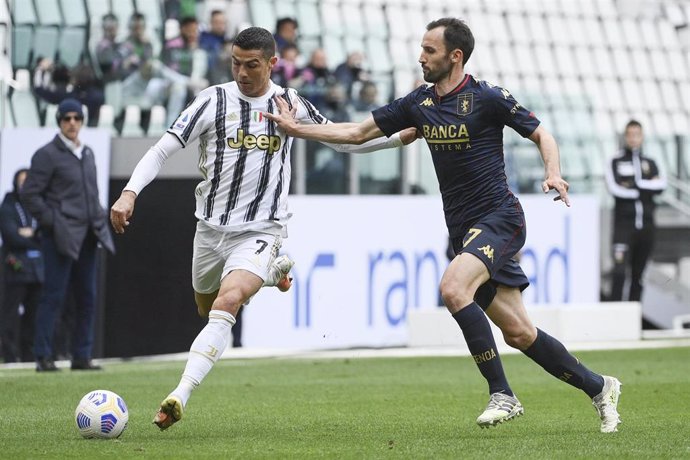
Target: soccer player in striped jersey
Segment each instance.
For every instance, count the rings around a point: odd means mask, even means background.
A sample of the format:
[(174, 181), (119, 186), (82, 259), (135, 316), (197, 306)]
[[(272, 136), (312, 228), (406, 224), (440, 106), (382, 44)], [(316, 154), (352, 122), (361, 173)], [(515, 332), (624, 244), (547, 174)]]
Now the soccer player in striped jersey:
[[(277, 63), (273, 35), (263, 28), (251, 27), (239, 33), (233, 42), (232, 71), (235, 81), (207, 88), (186, 108), (163, 136), (141, 159), (120, 196), (111, 209), (111, 222), (117, 234), (124, 232), (133, 213), (136, 198), (143, 188), (153, 180), (168, 157), (199, 138), (199, 165), (203, 178), (196, 190), (196, 216), (198, 220), (194, 243), (192, 279), (198, 310), (202, 316), (208, 315), (208, 322), (191, 346), (189, 357), (179, 385), (163, 400), (153, 422), (161, 429), (166, 429), (181, 418), (188, 399), (226, 349), (238, 310), (263, 286), (289, 287), (288, 275), (293, 263), (285, 256), (277, 257), (290, 215), (287, 204), (290, 176), (290, 151), (293, 138), (282, 133), (264, 114), (276, 111), (275, 97), (296, 108), (296, 115), (302, 122), (320, 124), (330, 123), (313, 106), (293, 89), (283, 89), (270, 81), (271, 68)], [(403, 145), (414, 140), (417, 130), (409, 129), (399, 135), (374, 140), (362, 146), (329, 145), (339, 151), (364, 152)]]
[(537, 145), (545, 165), (544, 192), (555, 189), (559, 195), (555, 198), (569, 206), (568, 183), (561, 177), (557, 144), (535, 116), (519, 104), (509, 92), (465, 73), (464, 66), (474, 49), (474, 39), (468, 26), (456, 18), (445, 18), (429, 23), (421, 45), (420, 62), (425, 80), (433, 86), (423, 85), (406, 96), (374, 111), (372, 116), (360, 123), (340, 123), (321, 126), (306, 126), (290, 115), (296, 111), (279, 100), (280, 116), (266, 115), (278, 123), (282, 131), (294, 136), (321, 141), (357, 144), (413, 126), (423, 135), (431, 152), (440, 188), (447, 225), (456, 255), (443, 275), (440, 287), (443, 300), (462, 332), (479, 370), (488, 383), (490, 399), (487, 408), (477, 419), (478, 426), (485, 427), (494, 426), (522, 414), (524, 410), (507, 381), (486, 315), (501, 329), (507, 344), (520, 350), (554, 376), (583, 391), (590, 397), (601, 419), (600, 432), (614, 432), (620, 422), (617, 410), (620, 383), (617, 379), (595, 373), (584, 366), (555, 338), (534, 327), (524, 307), (521, 293), (530, 283), (514, 257), (525, 242), (525, 219), (520, 203), (508, 188), (503, 155), (503, 129), (506, 124)]

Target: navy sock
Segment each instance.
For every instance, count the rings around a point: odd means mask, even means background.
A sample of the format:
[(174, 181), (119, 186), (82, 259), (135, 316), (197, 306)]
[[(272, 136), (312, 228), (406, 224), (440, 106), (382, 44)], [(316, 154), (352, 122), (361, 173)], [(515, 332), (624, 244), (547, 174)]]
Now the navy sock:
[(577, 388), (582, 390), (591, 398), (599, 394), (602, 390), (604, 383), (603, 377), (593, 372), (579, 362), (579, 360), (569, 353), (562, 343), (553, 337), (537, 328), (537, 337), (533, 344), (522, 352), (552, 375), (561, 380)]
[(462, 331), (471, 354), (481, 373), (488, 382), (490, 395), (498, 392), (514, 396), (507, 381), (488, 320), (483, 310), (474, 302), (452, 315)]

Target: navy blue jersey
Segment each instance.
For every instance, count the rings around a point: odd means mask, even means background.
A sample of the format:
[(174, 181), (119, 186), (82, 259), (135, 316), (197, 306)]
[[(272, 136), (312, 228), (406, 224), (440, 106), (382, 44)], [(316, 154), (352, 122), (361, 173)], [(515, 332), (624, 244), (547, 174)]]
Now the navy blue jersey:
[(443, 202), (446, 222), (451, 238), (463, 237), (468, 229), (478, 220), (498, 208), (515, 206), (517, 199), (509, 190), (505, 173), (503, 146), (503, 129), (507, 124), (525, 138), (531, 135), (540, 123), (534, 115), (519, 104), (507, 90), (467, 75), (457, 88), (448, 94), (439, 98), (434, 87), (422, 86), (404, 97), (374, 111), (373, 116), (378, 127), (388, 136), (408, 127), (416, 127), (423, 135), (431, 152)]

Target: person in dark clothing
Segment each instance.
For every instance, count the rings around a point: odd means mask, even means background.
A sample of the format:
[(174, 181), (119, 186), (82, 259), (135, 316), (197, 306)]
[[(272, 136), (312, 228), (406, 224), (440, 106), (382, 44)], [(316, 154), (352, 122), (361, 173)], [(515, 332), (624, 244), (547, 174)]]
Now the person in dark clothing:
[(666, 187), (666, 182), (655, 161), (642, 153), (643, 133), (641, 124), (635, 120), (630, 120), (624, 130), (623, 147), (610, 161), (606, 170), (606, 181), (608, 189), (615, 199), (613, 214), (613, 235), (612, 248), (614, 264), (610, 300), (615, 301), (625, 300), (634, 301), (641, 301), (642, 287), (642, 276), (653, 247), (655, 230), (654, 212), (655, 208), (654, 196), (661, 193)]
[(428, 24), (422, 40), (419, 60), (425, 80), (433, 86), (421, 86), (407, 95), (374, 111), (371, 116), (359, 123), (334, 123), (309, 126), (297, 123), (285, 102), (275, 98), (282, 115), (264, 114), (287, 135), (325, 142), (358, 144), (413, 127), (424, 138), (431, 154), (440, 188), (446, 222), (456, 255), (444, 273), (440, 286), (444, 303), (461, 330), (478, 369), (488, 384), (490, 399), (485, 411), (475, 420), (481, 428), (497, 425), (523, 414), (524, 409), (508, 383), (487, 316), (500, 328), (507, 344), (518, 349), (552, 375), (587, 394), (599, 414), (601, 433), (616, 432), (620, 420), (617, 408), (621, 384), (616, 378), (595, 373), (570, 354), (561, 342), (532, 324), (520, 293), (529, 285), (529, 281), (514, 257), (526, 241), (525, 216), (518, 198), (509, 190), (505, 173), (503, 145), (503, 128), (507, 125), (536, 145), (544, 162), (545, 178), (541, 185), (544, 193), (554, 190), (558, 193), (554, 199), (569, 206), (568, 184), (561, 176), (557, 143), (532, 112), (520, 105), (509, 91), (466, 73), (464, 67), (474, 48), (474, 38), (468, 26), (457, 18), (442, 18)]
[(4, 263), (4, 300), (0, 316), (0, 338), (5, 362), (33, 361), (32, 351), (34, 328), (34, 319), (44, 278), (43, 261), (37, 231), (37, 222), (28, 212), (19, 200), (19, 191), (23, 186), (28, 170), (20, 169), (14, 175), (13, 190), (6, 195), (0, 207), (0, 230), (3, 242), (2, 251), (2, 259)]
[(45, 265), (45, 284), (36, 314), (34, 352), (38, 372), (58, 370), (53, 360), (53, 339), (56, 319), (63, 307), (68, 289), (72, 289), (75, 301), (75, 324), (72, 341), (71, 368), (75, 370), (93, 370), (101, 368), (92, 363), (93, 327), (96, 307), (97, 247), (99, 242), (109, 251), (114, 252), (114, 244), (107, 223), (107, 215), (99, 201), (95, 158), (92, 150), (81, 142), (78, 136), (83, 123), (82, 104), (74, 99), (65, 99), (58, 105), (57, 118), (60, 130), (53, 140), (36, 151), (32, 157), (30, 169), (20, 195), (22, 203), (37, 220), (41, 231), (41, 244)]

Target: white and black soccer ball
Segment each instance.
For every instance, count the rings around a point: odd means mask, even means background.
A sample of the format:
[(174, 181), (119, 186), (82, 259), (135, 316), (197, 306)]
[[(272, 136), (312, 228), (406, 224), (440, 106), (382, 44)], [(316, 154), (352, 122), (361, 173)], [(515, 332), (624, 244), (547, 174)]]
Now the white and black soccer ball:
[(111, 391), (107, 390), (94, 390), (85, 395), (79, 403), (75, 411), (75, 421), (81, 435), (86, 438), (116, 438), (120, 436), (127, 426), (129, 416), (129, 412), (125, 402), (122, 397)]

